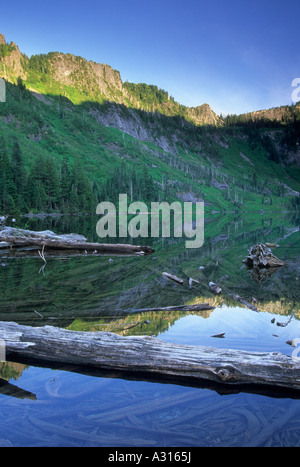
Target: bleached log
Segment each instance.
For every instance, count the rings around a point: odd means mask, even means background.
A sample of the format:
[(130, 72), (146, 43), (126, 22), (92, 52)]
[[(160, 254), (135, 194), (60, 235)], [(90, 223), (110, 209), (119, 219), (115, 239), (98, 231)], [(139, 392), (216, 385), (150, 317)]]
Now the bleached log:
[(179, 278), (176, 276), (166, 272), (163, 272), (162, 275), (167, 278), (181, 285), (183, 285), (183, 279)]
[(209, 286), (213, 292), (217, 294), (218, 296), (222, 291), (221, 287), (216, 284), (212, 282), (209, 282)]
[(6, 249), (10, 247), (10, 244), (6, 242), (0, 241), (0, 249)]
[(91, 251), (97, 253), (117, 253), (124, 254), (133, 253), (150, 254), (154, 252), (153, 248), (146, 246), (142, 246), (127, 244), (114, 244), (94, 243), (90, 243), (86, 241), (85, 237), (76, 234), (64, 235), (59, 236), (49, 231), (41, 232), (34, 232), (10, 228), (4, 228), (0, 233), (0, 241), (6, 242), (12, 246), (13, 245), (18, 247), (31, 246), (45, 247), (53, 249), (64, 250), (72, 250)]
[(215, 348), (167, 343), (155, 337), (126, 337), (107, 332), (84, 332), (72, 331), (48, 326), (42, 327), (33, 327), (20, 325), (12, 322), (0, 322), (0, 339), (5, 341), (7, 359), (25, 362), (29, 360), (36, 363), (82, 365), (86, 368), (93, 368), (143, 374), (159, 375), (162, 383), (165, 377), (173, 376), (183, 379), (187, 385), (189, 381), (207, 381), (221, 383), (231, 386), (242, 385), (257, 385), (261, 387), (273, 387), (300, 390), (300, 364), (291, 357), (277, 352), (257, 352)]

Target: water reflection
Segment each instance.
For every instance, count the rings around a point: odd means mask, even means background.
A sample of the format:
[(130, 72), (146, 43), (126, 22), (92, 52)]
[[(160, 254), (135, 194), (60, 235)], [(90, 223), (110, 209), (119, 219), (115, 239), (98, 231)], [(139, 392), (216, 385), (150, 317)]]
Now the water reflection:
[[(151, 242), (155, 249), (154, 255), (147, 257), (65, 256), (48, 258), (44, 273), (40, 273), (42, 262), (38, 256), (30, 258), (14, 258), (8, 255), (0, 260), (0, 319), (32, 325), (48, 324), (89, 331), (108, 330), (126, 335), (154, 335), (169, 342), (264, 351), (279, 351), (291, 356), (292, 348), (285, 342), (300, 336), (299, 319), (300, 236), (295, 219), (272, 218), (272, 224), (268, 219), (220, 217), (206, 220), (204, 247), (198, 250), (186, 250), (178, 239)], [(1, 368), (0, 401), (0, 445), (27, 446), (241, 446), (251, 445), (291, 446), (300, 444), (300, 402), (287, 395), (281, 401), (256, 393), (225, 394), (208, 387), (185, 387), (172, 381), (165, 382), (129, 379), (129, 375), (111, 374), (85, 374), (65, 368), (37, 368), (30, 366)], [(261, 281), (255, 280), (242, 262), (252, 244), (266, 241), (280, 244), (275, 255), (289, 263)], [(76, 232), (86, 235), (90, 241), (96, 241), (95, 218), (69, 218), (25, 220), (21, 227), (36, 230), (50, 229), (58, 233)], [(200, 312), (172, 311), (133, 312), (137, 309), (164, 307), (208, 302), (214, 309)], [(169, 281), (163, 275), (164, 270), (183, 279), (183, 286)], [(256, 306), (258, 311), (251, 310), (236, 301), (235, 294)], [(209, 281), (220, 284), (223, 293), (218, 297), (210, 290)], [(278, 322), (285, 322), (294, 314), (287, 327), (276, 326)], [(211, 337), (224, 332), (224, 339)]]
[(243, 392), (230, 394), (218, 393), (210, 388), (186, 387), (175, 384), (124, 379), (119, 375), (93, 376), (58, 370), (29, 367), (18, 381), (26, 392), (36, 391), (37, 400), (11, 398), (0, 394), (0, 446), (63, 446), (98, 447), (145, 446), (149, 447), (240, 446), (298, 446), (300, 429), (300, 402), (287, 397), (279, 399)]
[[(56, 258), (46, 257), (49, 253), (45, 252), (47, 263), (41, 274), (42, 262), (36, 251), (34, 259), (12, 258), (8, 255), (1, 260), (0, 275), (0, 320), (11, 320), (28, 324), (57, 321), (56, 325), (70, 325), (74, 319), (113, 316), (139, 308), (175, 306), (189, 303), (201, 296), (205, 301), (215, 298), (208, 285), (210, 281), (219, 283), (223, 291), (222, 297), (228, 298), (236, 294), (251, 302), (253, 298), (261, 304), (282, 301), (286, 304), (284, 310), (280, 306), (280, 312), (290, 313), (299, 304), (300, 294), (297, 284), (299, 279), (299, 231), (289, 235), (291, 227), (276, 226), (273, 220), (273, 228), (248, 230), (245, 220), (237, 224), (219, 219), (214, 223), (208, 223), (204, 246), (198, 250), (185, 250), (184, 243), (175, 239), (165, 240), (164, 245), (157, 241), (153, 243), (155, 254), (148, 257), (88, 256), (71, 257), (64, 253), (61, 257)], [(258, 241), (275, 240), (280, 246), (276, 252), (277, 256), (287, 261), (289, 265), (276, 271), (263, 282), (256, 281), (242, 263), (251, 245)], [(161, 274), (165, 271), (176, 275), (184, 280), (182, 287), (170, 282)], [(56, 232), (63, 233), (63, 228), (56, 227)], [(90, 220), (89, 228), (96, 219)], [(190, 277), (196, 281), (190, 284)], [(224, 231), (230, 233), (225, 236)]]

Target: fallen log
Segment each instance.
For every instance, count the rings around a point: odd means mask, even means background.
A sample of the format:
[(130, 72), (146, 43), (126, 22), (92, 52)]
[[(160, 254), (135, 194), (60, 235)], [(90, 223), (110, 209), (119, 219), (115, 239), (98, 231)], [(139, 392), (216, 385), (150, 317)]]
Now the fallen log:
[(232, 296), (235, 300), (244, 305), (248, 308), (254, 311), (258, 311), (258, 308), (245, 300), (237, 294)]
[(162, 275), (167, 278), (181, 285), (183, 285), (183, 279), (179, 278), (176, 276), (166, 272), (163, 272)]
[(107, 332), (84, 332), (72, 331), (48, 326), (42, 327), (23, 326), (12, 322), (0, 322), (0, 339), (5, 342), (6, 354), (7, 359), (27, 362), (61, 364), (77, 365), (82, 367), (127, 372), (143, 375), (148, 374), (159, 375), (162, 383), (165, 377), (175, 376), (184, 380), (186, 384), (188, 380), (201, 382), (206, 380), (231, 386), (248, 385), (252, 386), (286, 388), (292, 390), (300, 390), (300, 363), (281, 353), (255, 352), (227, 349), (219, 349), (201, 346), (184, 345), (168, 343), (154, 337), (125, 337)]
[(44, 247), (61, 250), (74, 250), (91, 251), (94, 253), (117, 253), (124, 254), (129, 253), (150, 254), (154, 253), (154, 249), (148, 246), (142, 246), (127, 244), (113, 244), (91, 243), (86, 241), (85, 237), (76, 234), (62, 235), (57, 235), (50, 231), (40, 232), (35, 232), (11, 228), (4, 228), (0, 233), (0, 241), (6, 242), (12, 246), (22, 247), (27, 246), (40, 247)]
[(13, 397), (20, 399), (24, 399), (37, 400), (37, 398), (35, 394), (18, 387), (0, 378), (0, 394), (2, 394), (6, 396)]
[(163, 311), (163, 312), (170, 311), (170, 312), (175, 311), (193, 311), (195, 312), (200, 311), (213, 310), (217, 307), (211, 306), (207, 303), (202, 303), (204, 304), (184, 305), (170, 306), (166, 307), (146, 308), (136, 309), (130, 310), (126, 310), (127, 312), (134, 313), (152, 312)]
[(10, 247), (10, 244), (6, 242), (0, 241), (0, 249), (6, 249)]
[(209, 286), (212, 291), (216, 294), (219, 295), (222, 291), (221, 287), (220, 287), (216, 284), (212, 282), (209, 282)]

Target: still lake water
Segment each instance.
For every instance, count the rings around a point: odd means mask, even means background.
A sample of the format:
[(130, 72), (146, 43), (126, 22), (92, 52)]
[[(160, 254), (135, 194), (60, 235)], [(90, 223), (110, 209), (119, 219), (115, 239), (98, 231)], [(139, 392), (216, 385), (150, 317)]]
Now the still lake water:
[[(252, 217), (214, 216), (206, 220), (204, 246), (197, 250), (185, 250), (184, 240), (153, 240), (154, 254), (146, 257), (89, 256), (47, 258), (45, 268), (39, 257), (12, 257), (4, 252), (0, 258), (0, 320), (36, 326), (48, 324), (78, 330), (107, 330), (125, 335), (154, 335), (168, 342), (247, 350), (278, 351), (290, 356), (295, 349), (285, 342), (300, 337), (300, 237), (298, 219), (287, 214), (263, 216), (257, 214)], [(66, 368), (43, 368), (7, 362), (0, 367), (0, 446), (186, 447), (209, 446), (300, 446), (300, 399), (289, 393), (254, 393), (210, 385), (194, 387), (173, 381), (135, 379), (127, 375), (100, 372), (88, 373), (84, 369)], [(35, 230), (50, 229), (60, 234), (73, 232), (85, 234), (89, 241), (96, 241), (96, 217), (66, 218), (38, 220), (17, 219), (18, 226)], [(289, 263), (272, 274), (257, 276), (246, 269), (242, 262), (251, 246), (258, 241), (279, 244), (273, 254)], [(216, 309), (199, 313), (169, 312), (133, 312), (138, 309), (182, 305), (186, 303), (210, 303)], [(242, 306), (232, 298), (235, 293), (248, 301), (256, 299), (257, 312)], [(182, 287), (162, 276), (163, 272), (173, 273), (184, 280)], [(222, 294), (216, 297), (208, 287), (209, 281), (218, 282), (222, 288)], [(225, 332), (224, 338), (210, 337)], [(138, 238), (136, 243), (152, 244)], [(290, 321), (284, 328), (276, 325)], [(197, 281), (190, 284), (189, 277)]]

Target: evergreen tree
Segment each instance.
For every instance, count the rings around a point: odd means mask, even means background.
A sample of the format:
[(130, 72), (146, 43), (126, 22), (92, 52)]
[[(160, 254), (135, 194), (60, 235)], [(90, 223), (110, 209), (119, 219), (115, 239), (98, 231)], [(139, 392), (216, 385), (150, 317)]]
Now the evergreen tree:
[(153, 197), (154, 193), (154, 185), (152, 177), (148, 173), (147, 169), (144, 166), (143, 173), (143, 187), (142, 196), (145, 201), (151, 201)]
[[(85, 175), (81, 165), (77, 160), (73, 169), (72, 182), (72, 186), (71, 190), (72, 194), (72, 205), (77, 198), (77, 210), (81, 211), (94, 212), (95, 207), (93, 201), (93, 195), (92, 188), (89, 181)], [(75, 195), (76, 192), (77, 197)]]
[(22, 196), (24, 193), (24, 188), (26, 180), (26, 174), (24, 166), (23, 159), (21, 151), (19, 144), (17, 140), (15, 140), (12, 156), (13, 179), (16, 188), (19, 195)]
[(55, 164), (53, 159), (49, 157), (45, 161), (45, 173), (44, 188), (46, 193), (47, 199), (47, 206), (50, 210), (58, 208), (58, 202), (60, 199), (60, 184)]
[(45, 160), (43, 156), (39, 156), (35, 161), (31, 168), (30, 175), (28, 179), (27, 190), (27, 200), (28, 206), (32, 209), (43, 210), (46, 205), (46, 201), (47, 197), (44, 187), (45, 177)]
[(258, 184), (256, 172), (254, 171), (253, 173), (252, 182), (254, 189), (256, 189)]
[(16, 212), (17, 207), (14, 200), (17, 199), (17, 191), (13, 179), (13, 172), (11, 164), (7, 154), (5, 139), (1, 136), (0, 145), (0, 208), (1, 212), (5, 213)]
[(63, 162), (61, 168), (61, 177), (60, 181), (61, 197), (61, 203), (64, 210), (68, 210), (70, 203), (71, 185), (72, 187), (71, 174), (71, 170), (68, 158), (64, 156)]

